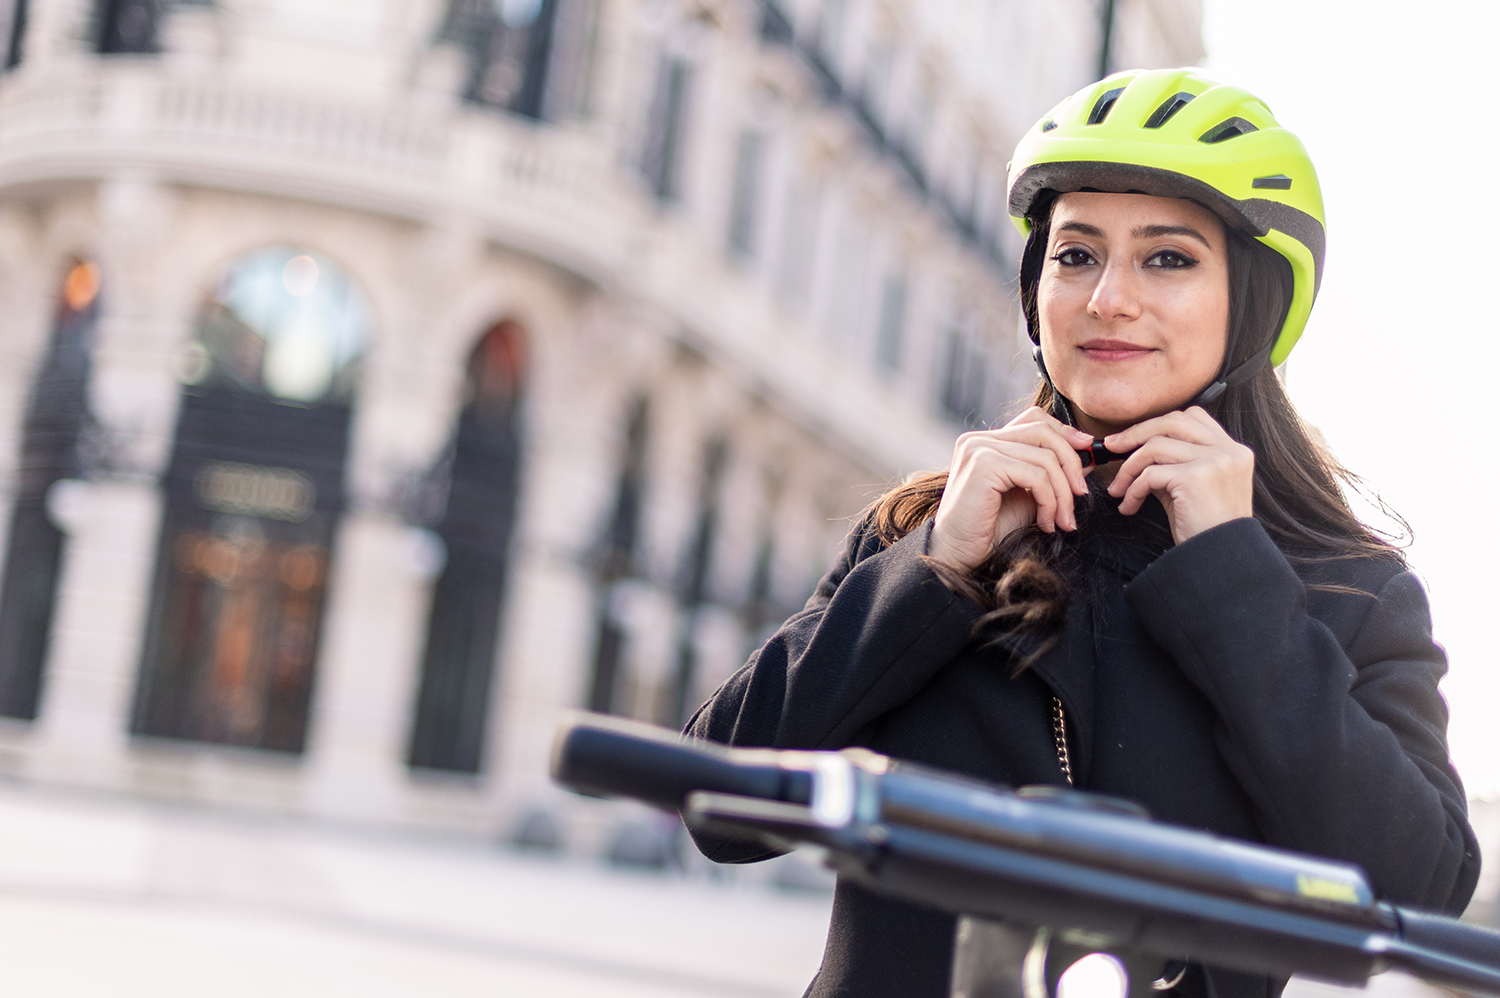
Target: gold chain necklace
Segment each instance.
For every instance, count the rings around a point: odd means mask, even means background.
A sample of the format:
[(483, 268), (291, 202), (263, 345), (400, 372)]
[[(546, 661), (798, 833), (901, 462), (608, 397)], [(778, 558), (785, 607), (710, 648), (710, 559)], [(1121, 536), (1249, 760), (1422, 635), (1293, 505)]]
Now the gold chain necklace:
[(1071, 787), (1074, 783), (1067, 741), (1066, 723), (1063, 704), (1060, 699), (1053, 696), (1053, 729), (1056, 751), (1059, 763), (1067, 784)]

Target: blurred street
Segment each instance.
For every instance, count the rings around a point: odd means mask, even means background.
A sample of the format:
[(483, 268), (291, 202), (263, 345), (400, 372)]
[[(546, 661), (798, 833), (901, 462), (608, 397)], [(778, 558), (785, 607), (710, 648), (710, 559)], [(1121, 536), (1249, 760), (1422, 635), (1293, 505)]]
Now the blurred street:
[(622, 872), (585, 861), (525, 856), (505, 847), (460, 840), (348, 830), (147, 803), (0, 786), (0, 933), (8, 955), (5, 994), (33, 996), (309, 996), (647, 996), (749, 998), (799, 995), (819, 963), (831, 894), (779, 891), (761, 882)]
[[(763, 869), (717, 879), (702, 866), (688, 874), (633, 873), (578, 859), (529, 856), (497, 844), (406, 833), (394, 834), (6, 784), (0, 787), (0, 933), (8, 955), (5, 994), (21, 996), (282, 996), (595, 996), (599, 998), (796, 998), (819, 964), (831, 894), (773, 888)], [(1377, 998), (1419, 998), (1436, 994), (1410, 979), (1386, 974), (1366, 992)], [(1295, 981), (1288, 998), (1338, 998), (1344, 990)]]

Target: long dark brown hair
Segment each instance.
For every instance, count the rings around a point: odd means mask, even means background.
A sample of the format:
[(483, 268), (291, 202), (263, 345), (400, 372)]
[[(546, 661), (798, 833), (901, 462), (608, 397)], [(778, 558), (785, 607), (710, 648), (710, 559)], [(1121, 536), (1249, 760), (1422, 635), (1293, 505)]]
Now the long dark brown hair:
[[(1207, 407), (1231, 437), (1254, 451), (1253, 513), (1290, 560), (1299, 561), (1368, 557), (1402, 560), (1392, 541), (1360, 521), (1349, 506), (1344, 488), (1359, 490), (1362, 483), (1313, 438), (1293, 406), (1274, 370), (1267, 364), (1245, 382), (1231, 385)], [(1044, 637), (1037, 650), (1017, 664), (1018, 673), (1048, 650), (1071, 597), (1076, 534), (1043, 533), (1034, 523), (1000, 540), (988, 560), (968, 574), (936, 561), (930, 564), (949, 588), (972, 599), (987, 611), (976, 626), (976, 633), (1021, 630)], [(1286, 316), (1290, 298), (1291, 271), (1283, 256), (1226, 226), (1231, 308), (1228, 370), (1263, 350)], [(872, 507), (873, 525), (882, 541), (888, 545), (934, 516), (946, 486), (947, 472), (918, 475), (883, 495)], [(1037, 287), (1050, 231), (1050, 202), (1039, 210), (1021, 267), (1021, 303), (1030, 329), (1038, 332)], [(1031, 402), (1067, 422), (1074, 422), (1066, 400), (1044, 379)], [(1098, 506), (1098, 492), (1079, 499), (1081, 524), (1086, 530), (1088, 508)], [(1351, 592), (1342, 586), (1308, 586)]]

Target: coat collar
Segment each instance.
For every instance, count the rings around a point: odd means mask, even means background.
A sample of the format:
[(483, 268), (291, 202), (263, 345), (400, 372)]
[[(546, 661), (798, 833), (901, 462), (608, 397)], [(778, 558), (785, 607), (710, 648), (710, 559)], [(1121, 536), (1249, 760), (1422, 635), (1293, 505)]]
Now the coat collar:
[(1082, 529), (1088, 536), (1081, 539), (1082, 547), (1080, 554), (1090, 567), (1097, 565), (1114, 571), (1126, 582), (1131, 581), (1172, 545), (1170, 525), (1164, 508), (1154, 496), (1149, 497), (1138, 512), (1129, 517), (1119, 514), (1120, 501), (1105, 494), (1094, 493), (1094, 505)]

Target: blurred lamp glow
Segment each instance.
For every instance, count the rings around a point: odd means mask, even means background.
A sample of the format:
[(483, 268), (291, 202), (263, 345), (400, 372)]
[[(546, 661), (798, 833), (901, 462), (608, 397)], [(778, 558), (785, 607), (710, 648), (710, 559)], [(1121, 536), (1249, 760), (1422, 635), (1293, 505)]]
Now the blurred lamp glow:
[(1122, 964), (1116, 957), (1103, 953), (1093, 953), (1081, 958), (1066, 969), (1059, 978), (1056, 989), (1057, 998), (1125, 998), (1128, 986), (1128, 976)]
[(90, 262), (79, 262), (70, 270), (65, 279), (63, 287), (64, 300), (69, 309), (76, 312), (81, 311), (89, 306), (97, 296), (100, 286), (100, 274), (98, 266)]

